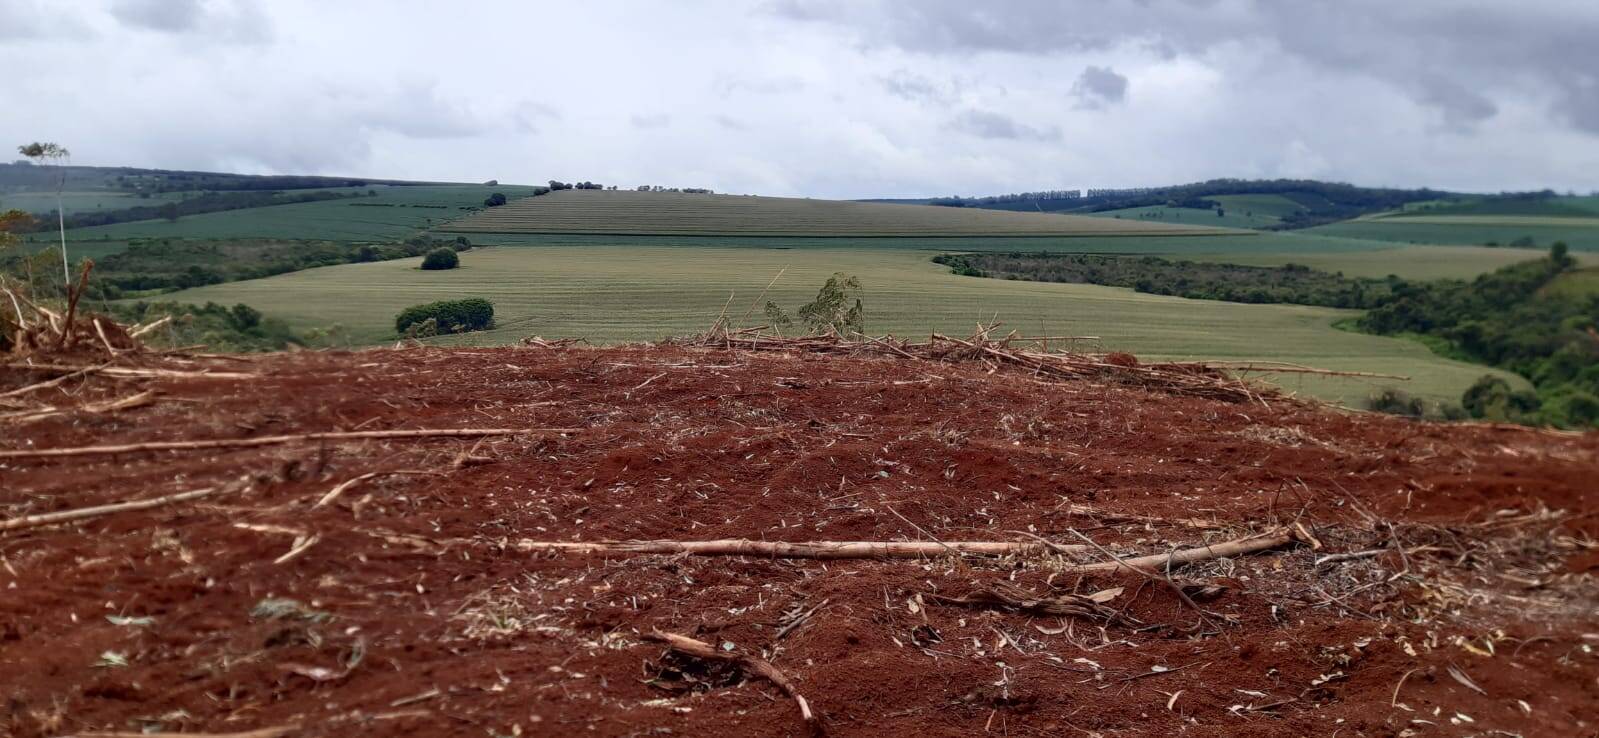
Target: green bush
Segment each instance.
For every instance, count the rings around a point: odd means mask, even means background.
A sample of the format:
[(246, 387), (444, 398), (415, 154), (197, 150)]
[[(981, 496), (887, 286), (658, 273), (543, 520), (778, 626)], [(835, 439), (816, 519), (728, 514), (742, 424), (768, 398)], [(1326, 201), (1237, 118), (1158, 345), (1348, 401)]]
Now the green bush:
[(1367, 399), (1367, 408), (1373, 411), (1415, 418), (1422, 418), (1425, 414), (1426, 408), (1422, 400), (1411, 396), (1404, 391), (1392, 388), (1384, 388)]
[(459, 300), (442, 301), (412, 306), (403, 310), (397, 315), (395, 325), (397, 334), (405, 334), (410, 326), (433, 320), (440, 334), (457, 333), (485, 329), (493, 326), (493, 304), (487, 300), (480, 298), (468, 298)]
[(449, 247), (440, 247), (428, 252), (420, 267), (425, 270), (444, 270), (457, 268), (459, 264), (459, 258), (455, 250)]

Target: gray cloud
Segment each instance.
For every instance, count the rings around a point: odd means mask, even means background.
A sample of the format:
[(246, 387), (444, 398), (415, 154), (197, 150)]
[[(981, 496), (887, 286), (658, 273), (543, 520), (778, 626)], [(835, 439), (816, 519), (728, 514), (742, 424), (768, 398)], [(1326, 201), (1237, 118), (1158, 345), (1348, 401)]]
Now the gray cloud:
[[(1535, 3), (1500, 3), (1487, 0), (1392, 2), (1385, 0), (1347, 0), (1339, 3), (1233, 0), (1111, 0), (1091, 6), (1053, 0), (1014, 0), (1002, 8), (958, 0), (928, 0), (912, 3), (787, 0), (768, 9), (786, 18), (847, 28), (865, 45), (887, 45), (922, 54), (1010, 53), (1036, 55), (1106, 50), (1126, 46), (1142, 47), (1167, 57), (1204, 57), (1235, 44), (1261, 45), (1336, 75), (1363, 75), (1383, 81), (1421, 105), (1437, 109), (1451, 126), (1465, 125), (1493, 115), (1492, 104), (1482, 90), (1522, 87), (1530, 83), (1549, 90), (1549, 109), (1577, 128), (1599, 133), (1599, 33), (1599, 4), (1580, 0), (1545, 0)], [(1419, 85), (1414, 79), (1421, 70), (1448, 77)]]
[(121, 22), (131, 26), (160, 31), (175, 32), (189, 31), (198, 27), (204, 15), (204, 9), (200, 0), (119, 0), (110, 7), (111, 15)]
[(1068, 187), (1152, 185), (1222, 176), (1257, 177), (1302, 174), (1363, 183), (1485, 190), (1543, 188), (1593, 190), (1599, 161), (1599, 5), (1591, 0), (1426, 0), (1199, 0), (1009, 1), (1000, 5), (951, 0), (781, 0), (734, 13), (712, 0), (529, 5), (508, 0), (480, 0), (461, 13), (395, 12), (422, 0), (212, 0), (130, 3), (121, 0), (0, 0), (0, 69), (22, 70), (6, 79), (5, 104), (28, 115), (0, 115), (0, 141), (55, 140), (73, 149), (77, 163), (449, 180), (663, 182), (735, 192), (833, 197), (950, 194), (953, 181), (964, 194)]
[(1089, 109), (1097, 109), (1109, 104), (1119, 103), (1125, 99), (1128, 87), (1128, 78), (1107, 67), (1087, 66), (1072, 87), (1071, 94), (1079, 100), (1079, 107)]
[(671, 116), (664, 114), (652, 114), (648, 115), (640, 114), (630, 115), (630, 123), (634, 128), (643, 129), (657, 129), (667, 127), (671, 122)]
[(990, 139), (1033, 141), (1054, 141), (1062, 137), (1059, 128), (1038, 128), (1021, 123), (1008, 116), (999, 113), (974, 109), (965, 111), (950, 122), (949, 127), (954, 130), (981, 138)]

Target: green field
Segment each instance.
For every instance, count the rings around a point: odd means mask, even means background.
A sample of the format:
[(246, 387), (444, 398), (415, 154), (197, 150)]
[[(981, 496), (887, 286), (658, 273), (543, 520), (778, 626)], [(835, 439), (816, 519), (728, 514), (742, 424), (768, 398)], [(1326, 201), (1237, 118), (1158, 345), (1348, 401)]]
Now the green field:
[(1221, 204), (1224, 215), (1218, 216), (1211, 209), (1169, 207), (1162, 205), (1083, 213), (1093, 217), (1107, 217), (1149, 223), (1162, 223), (1197, 226), (1208, 226), (1251, 229), (1275, 226), (1285, 216), (1305, 209), (1303, 205), (1279, 194), (1241, 194), (1212, 196), (1205, 198)]
[[(136, 195), (122, 192), (100, 191), (62, 192), (62, 207), (67, 215), (104, 210), (117, 210), (145, 206), (158, 206), (165, 202), (181, 200), (185, 193), (153, 193), (147, 198), (141, 198)], [(16, 192), (12, 193), (0, 193), (0, 211), (15, 209), (42, 215), (57, 210), (57, 200), (54, 192)]]
[(1590, 297), (1599, 296), (1599, 267), (1590, 267), (1568, 272), (1557, 277), (1543, 289), (1543, 294), (1565, 296), (1581, 299)]
[(247, 303), (302, 328), (343, 325), (359, 344), (392, 340), (394, 313), (411, 304), (454, 297), (483, 296), (496, 302), (498, 329), (444, 340), (499, 345), (529, 335), (585, 337), (597, 343), (648, 340), (704, 330), (732, 299), (729, 313), (740, 316), (778, 271), (788, 268), (768, 296), (791, 311), (810, 299), (826, 276), (838, 270), (859, 276), (865, 284), (869, 330), (921, 337), (934, 330), (965, 335), (979, 322), (997, 320), (1032, 335), (1100, 335), (1097, 348), (1131, 351), (1147, 358), (1291, 361), (1328, 368), (1406, 374), (1414, 381), (1402, 383), (1285, 374), (1284, 387), (1330, 400), (1356, 403), (1378, 385), (1395, 383), (1423, 397), (1455, 400), (1468, 384), (1490, 370), (1439, 358), (1417, 343), (1340, 331), (1330, 326), (1349, 312), (1299, 306), (1253, 305), (1152, 296), (1114, 288), (958, 277), (928, 260), (931, 252), (879, 249), (801, 250), (589, 245), (485, 248), (464, 252), (460, 270), (422, 272), (416, 259), (325, 268), (174, 293), (172, 298), (194, 302)]
[(861, 237), (1042, 236), (1229, 235), (1212, 224), (1190, 226), (1031, 212), (791, 198), (595, 190), (564, 190), (542, 196), (526, 198), (479, 212), (443, 227), (441, 231), (469, 233), (718, 236)]
[(1171, 207), (1160, 205), (1084, 213), (1086, 216), (1118, 219), (1127, 222), (1239, 228), (1264, 228), (1280, 223), (1279, 217), (1263, 214), (1248, 215), (1245, 211), (1224, 208), (1224, 216), (1217, 216), (1214, 210), (1194, 208)]
[[(1347, 276), (1380, 278), (1393, 275), (1416, 280), (1445, 279), (1467, 279), (1514, 263), (1546, 257), (1543, 251), (1472, 246), (1423, 246), (1405, 245), (1377, 250), (1359, 251), (1330, 251), (1198, 253), (1185, 257), (1193, 260), (1259, 266), (1279, 266), (1290, 263), (1300, 264), (1324, 271), (1342, 273)], [(1599, 264), (1599, 254), (1579, 253), (1573, 255), (1582, 264)]]
[[(176, 221), (154, 220), (72, 229), (67, 232), (68, 240), (124, 240), (134, 238), (263, 238), (358, 241), (386, 241), (399, 240), (469, 213), (471, 208), (481, 208), (483, 199), (495, 191), (514, 197), (530, 193), (532, 188), (513, 186), (448, 185), (360, 187), (377, 191), (377, 196), (232, 210), (180, 218)], [(48, 240), (45, 234), (32, 234), (31, 240)]]
[(1423, 214), (1361, 219), (1320, 226), (1304, 231), (1313, 234), (1357, 239), (1426, 244), (1479, 245), (1494, 242), (1502, 246), (1524, 237), (1532, 238), (1537, 247), (1545, 248), (1557, 241), (1564, 241), (1574, 250), (1599, 251), (1599, 218), (1583, 217), (1439, 215)]

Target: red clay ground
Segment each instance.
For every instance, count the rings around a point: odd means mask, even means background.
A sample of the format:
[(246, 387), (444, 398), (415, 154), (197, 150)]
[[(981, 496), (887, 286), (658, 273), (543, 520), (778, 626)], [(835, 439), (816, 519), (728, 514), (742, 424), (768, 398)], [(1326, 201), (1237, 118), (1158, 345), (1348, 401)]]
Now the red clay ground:
[[(769, 684), (640, 641), (654, 628), (763, 656), (791, 678), (833, 736), (986, 735), (1218, 736), (1593, 735), (1599, 730), (1598, 437), (1431, 424), (1317, 408), (1278, 398), (1237, 405), (1091, 381), (1048, 382), (984, 365), (658, 348), (523, 349), (309, 353), (158, 365), (257, 372), (258, 380), (74, 379), (30, 398), (66, 406), (156, 389), (154, 405), (99, 414), (76, 411), (27, 423), (0, 421), (0, 449), (400, 428), (580, 428), (499, 438), (371, 441), (49, 459), (0, 459), (0, 513), (4, 518), (144, 498), (251, 477), (248, 488), (170, 507), (0, 534), (0, 734), (50, 736), (95, 731), (227, 732), (292, 725), (296, 736), (424, 735), (775, 736), (804, 734), (797, 707)], [(1276, 528), (1297, 521), (1320, 542), (1176, 568), (1173, 577), (1225, 587), (1193, 608), (1137, 574), (1061, 575), (1065, 556), (822, 561), (739, 557), (547, 555), (518, 549), (523, 539), (1024, 540), (1015, 530), (1074, 544), (1073, 528), (1119, 553), (1144, 554)], [(998, 582), (1038, 594), (1126, 589), (1108, 604), (1137, 623), (1115, 624), (944, 604), (929, 595), (962, 596)], [(324, 508), (310, 506), (339, 482), (387, 469), (440, 473), (367, 479)], [(0, 369), (0, 393), (53, 375)], [(1126, 521), (1128, 515), (1214, 520), (1213, 528)], [(1324, 555), (1377, 549), (1380, 555), (1317, 564)], [(284, 564), (297, 532), (320, 538)], [(811, 616), (777, 636), (796, 612)]]

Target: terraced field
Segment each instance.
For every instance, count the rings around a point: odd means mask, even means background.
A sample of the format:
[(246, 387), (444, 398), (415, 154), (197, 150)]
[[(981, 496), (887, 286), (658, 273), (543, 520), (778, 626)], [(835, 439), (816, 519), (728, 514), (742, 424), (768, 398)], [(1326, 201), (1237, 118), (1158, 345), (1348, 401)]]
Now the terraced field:
[[(882, 249), (777, 249), (587, 245), (479, 248), (462, 253), (460, 270), (421, 272), (418, 259), (331, 267), (174, 293), (173, 298), (191, 302), (246, 303), (304, 329), (341, 324), (358, 344), (393, 340), (393, 315), (410, 304), (476, 295), (496, 302), (497, 329), (447, 340), (475, 344), (504, 344), (529, 335), (585, 337), (597, 343), (651, 340), (703, 330), (724, 310), (739, 317), (779, 270), (787, 270), (766, 296), (791, 312), (810, 299), (829, 274), (840, 270), (860, 277), (865, 286), (869, 330), (921, 336), (931, 331), (968, 334), (979, 321), (997, 320), (1032, 335), (1100, 336), (1094, 345), (1154, 358), (1269, 359), (1340, 369), (1412, 375), (1413, 380), (1396, 384), (1423, 397), (1452, 400), (1489, 369), (1442, 359), (1415, 342), (1337, 331), (1330, 324), (1351, 313), (1319, 308), (1184, 300), (1104, 287), (958, 277), (928, 260), (929, 252)], [(1388, 382), (1285, 374), (1279, 378), (1286, 387), (1331, 400), (1354, 403)], [(746, 323), (762, 320), (758, 306)]]
[(464, 233), (714, 235), (838, 237), (887, 236), (1090, 236), (1241, 235), (1211, 226), (1185, 225), (1050, 214), (932, 206), (745, 196), (620, 191), (568, 190), (522, 199), (437, 227), (441, 231)]

